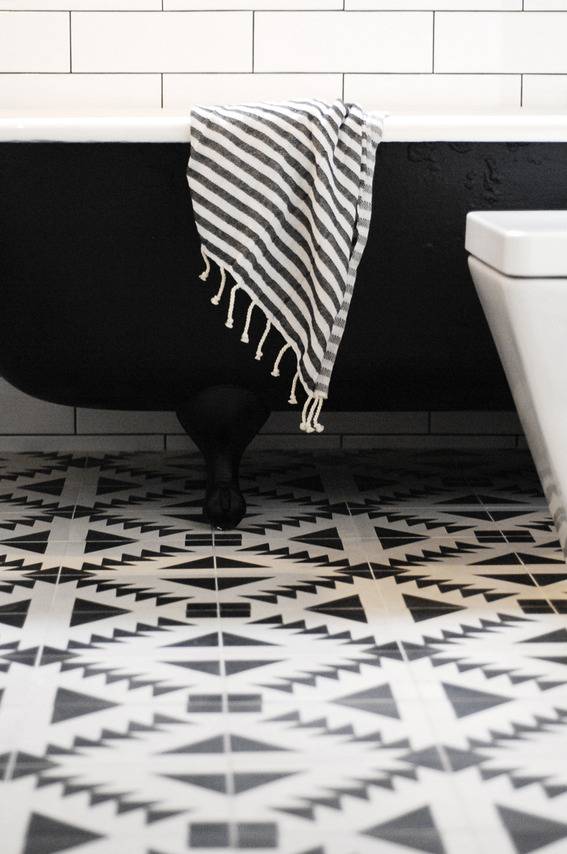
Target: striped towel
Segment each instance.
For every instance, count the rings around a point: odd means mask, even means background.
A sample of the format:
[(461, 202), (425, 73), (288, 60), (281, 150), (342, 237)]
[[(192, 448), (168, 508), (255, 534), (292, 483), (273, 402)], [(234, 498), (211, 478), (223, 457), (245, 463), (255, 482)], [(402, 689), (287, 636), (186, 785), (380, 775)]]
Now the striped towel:
[(266, 326), (256, 349), (256, 359), (262, 358), (262, 347), (272, 326), (282, 335), (283, 342), (271, 374), (278, 377), (281, 358), (290, 349), (296, 361), (289, 402), (295, 404), (298, 380), (306, 392), (300, 427), (306, 432), (323, 431), (319, 418), (346, 321), (359, 263), (368, 237), (376, 147), (382, 135), (382, 119), (365, 113), (356, 105), (337, 100), (329, 105), (312, 99), (279, 103), (255, 103), (232, 106), (193, 107), (191, 114), (191, 147), (187, 175), (205, 267), (200, 279), (208, 278), (211, 258), (220, 268), (220, 287), (210, 302), (219, 305), (228, 272), (234, 280), (229, 299), (226, 327), (233, 328), (233, 312), (238, 290), (243, 291), (250, 300), (241, 340), (247, 344), (251, 314), (256, 306), (265, 314)]

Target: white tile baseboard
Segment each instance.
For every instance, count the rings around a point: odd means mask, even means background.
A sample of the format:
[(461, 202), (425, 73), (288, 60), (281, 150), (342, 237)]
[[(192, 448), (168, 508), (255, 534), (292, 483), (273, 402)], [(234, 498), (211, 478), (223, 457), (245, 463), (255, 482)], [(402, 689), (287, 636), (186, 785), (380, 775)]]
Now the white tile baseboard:
[[(389, 448), (428, 447), (466, 448), (471, 447), (501, 448), (526, 446), (516, 412), (459, 411), (447, 412), (410, 411), (378, 412), (327, 412), (322, 415), (325, 433), (307, 436), (299, 430), (299, 413), (296, 409), (274, 412), (251, 446), (255, 449)], [(22, 396), (29, 405), (23, 409), (18, 398), (17, 420), (0, 416), (0, 451), (55, 450), (195, 450), (195, 445), (185, 434), (173, 412), (94, 410), (59, 407)]]

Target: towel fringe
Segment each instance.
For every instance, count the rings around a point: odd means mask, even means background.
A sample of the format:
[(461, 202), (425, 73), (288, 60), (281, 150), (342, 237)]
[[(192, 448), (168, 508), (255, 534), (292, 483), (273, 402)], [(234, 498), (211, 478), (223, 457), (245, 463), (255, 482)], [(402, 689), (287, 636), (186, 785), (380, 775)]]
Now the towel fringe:
[(303, 432), (311, 433), (315, 432), (320, 433), (324, 431), (324, 426), (318, 421), (322, 408), (324, 399), (321, 393), (308, 394), (308, 395), (303, 407), (300, 428)]
[(205, 248), (202, 244), (201, 249), (201, 254), (205, 263), (205, 269), (201, 273), (199, 277), (201, 280), (206, 281), (209, 275), (211, 265)]
[(270, 375), (278, 378), (280, 374), (279, 369), (279, 365), (282, 358), (286, 351), (291, 347), (291, 343), (285, 343), (280, 350), (275, 360), (273, 368)]
[(224, 289), (226, 281), (226, 273), (225, 268), (221, 266), (220, 269), (221, 275), (221, 279), (219, 288), (217, 292), (211, 299), (211, 304), (218, 305), (221, 299)]
[(313, 432), (313, 428), (311, 428), (309, 419), (308, 418), (308, 411), (313, 399), (313, 396), (309, 394), (306, 399), (303, 407), (300, 425), (300, 430), (307, 432)]
[(240, 288), (240, 284), (235, 284), (232, 288), (230, 293), (229, 306), (227, 315), (227, 319), (224, 325), (228, 328), (233, 328), (233, 314), (235, 301), (236, 291)]
[(299, 379), (299, 371), (298, 369), (293, 379), (293, 380), (290, 392), (290, 396), (287, 402), (292, 405), (297, 404), (296, 391), (297, 383)]
[(271, 320), (267, 319), (266, 325), (260, 341), (259, 341), (255, 355), (255, 360), (261, 360), (263, 356), (262, 348), (269, 333), (271, 326)]
[(255, 306), (255, 302), (251, 301), (248, 309), (246, 317), (245, 326), (242, 334), (240, 340), (244, 343), (249, 343), (249, 338), (248, 334), (252, 313)]
[[(320, 392), (311, 393), (306, 388), (307, 396), (302, 411), (300, 429), (305, 433), (324, 432), (324, 427), (319, 421), (325, 396)], [(232, 329), (234, 325), (233, 315), (237, 290), (241, 288), (240, 284), (236, 282), (231, 289), (225, 326)], [(252, 298), (247, 311), (243, 332), (240, 339), (244, 343), (249, 343), (249, 332), (253, 310), (259, 304)], [(212, 304), (219, 305), (226, 285), (227, 276), (225, 267), (218, 263), (220, 271), (220, 284), (217, 292), (210, 300)], [(255, 359), (259, 361), (263, 356), (263, 346), (271, 329), (272, 323), (270, 319), (266, 317), (266, 324), (255, 353)], [(280, 376), (279, 366), (284, 354), (292, 347), (291, 343), (284, 343), (277, 355), (271, 373), (275, 378)], [(305, 385), (300, 376), (299, 366), (292, 381), (288, 403), (294, 405), (298, 403), (296, 393), (297, 385), (300, 380)], [(198, 278), (204, 281), (208, 279), (211, 267), (210, 259), (206, 249), (202, 244), (201, 254), (205, 263), (205, 268)]]
[(324, 399), (321, 395), (318, 399), (314, 414), (312, 418), (312, 423), (314, 428), (316, 432), (320, 433), (324, 431), (324, 427), (318, 420), (321, 413)]

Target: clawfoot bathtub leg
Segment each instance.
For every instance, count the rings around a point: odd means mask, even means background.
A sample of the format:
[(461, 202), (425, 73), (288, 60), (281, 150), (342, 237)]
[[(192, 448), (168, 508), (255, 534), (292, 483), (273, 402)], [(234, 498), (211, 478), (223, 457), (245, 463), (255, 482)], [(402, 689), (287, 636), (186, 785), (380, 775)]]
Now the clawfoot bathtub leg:
[(227, 529), (236, 527), (245, 514), (246, 504), (239, 487), (238, 471), (241, 457), (245, 449), (265, 422), (270, 411), (254, 391), (236, 386), (214, 386), (202, 390), (177, 410), (177, 418), (204, 455), (207, 467), (207, 487), (203, 509), (205, 515), (216, 528)]

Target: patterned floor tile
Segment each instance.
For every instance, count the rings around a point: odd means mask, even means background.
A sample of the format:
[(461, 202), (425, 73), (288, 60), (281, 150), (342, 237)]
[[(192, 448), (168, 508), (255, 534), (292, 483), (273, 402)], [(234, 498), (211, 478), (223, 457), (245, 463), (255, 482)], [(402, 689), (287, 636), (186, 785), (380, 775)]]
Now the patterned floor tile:
[(5, 454), (0, 460), (0, 780), (4, 779), (0, 823), (3, 854), (55, 854), (68, 850), (96, 854), (177, 854), (187, 851), (259, 851), (286, 854), (385, 854), (405, 851), (456, 854), (563, 852), (567, 844), (567, 781), (563, 758), (567, 719), (567, 574), (555, 531), (527, 452), (363, 452), (322, 454), (278, 452), (247, 455), (242, 467), (249, 512), (237, 531), (212, 531), (200, 514), (204, 467), (198, 454)]
[(431, 537), (409, 534), (397, 537), (384, 536), (359, 540), (359, 549), (364, 549), (367, 560), (389, 570), (442, 566), (464, 567), (523, 566), (522, 562), (518, 554), (516, 545), (510, 544), (503, 538), (485, 537), (480, 533), (474, 536)]

